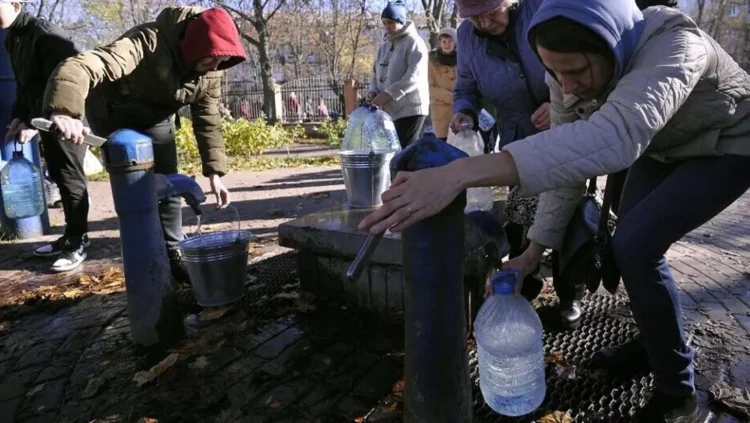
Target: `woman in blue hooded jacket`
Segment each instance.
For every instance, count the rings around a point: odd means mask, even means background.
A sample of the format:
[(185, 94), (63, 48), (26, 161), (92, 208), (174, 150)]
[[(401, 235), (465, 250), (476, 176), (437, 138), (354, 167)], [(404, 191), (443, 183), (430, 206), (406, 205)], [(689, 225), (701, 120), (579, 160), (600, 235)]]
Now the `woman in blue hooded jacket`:
[[(458, 0), (459, 12), (462, 18), (468, 18), (458, 28), (459, 54), (457, 76), (453, 94), (453, 117), (450, 128), (456, 133), (465, 125), (476, 127), (478, 113), (485, 104), (494, 112), (501, 146), (549, 128), (549, 89), (544, 82), (545, 68), (524, 38), (533, 17), (542, 0)], [(514, 186), (508, 197), (505, 213), (507, 222), (505, 227), (510, 247), (509, 255), (512, 259), (523, 253), (533, 235), (532, 229), (537, 203), (537, 196), (522, 197)], [(553, 321), (563, 327), (573, 327), (581, 317), (580, 299), (583, 293), (583, 285), (574, 286), (564, 285), (556, 277), (555, 288), (561, 303), (554, 314)], [(535, 271), (524, 279), (522, 294), (530, 300), (538, 295), (544, 283)]]
[(681, 297), (665, 256), (672, 244), (717, 215), (750, 189), (750, 76), (724, 50), (689, 17), (670, 7), (650, 7), (641, 12), (634, 1), (612, 0), (545, 0), (534, 16), (528, 39), (549, 71), (551, 129), (505, 146), (502, 153), (457, 160), (443, 167), (414, 172), (400, 172), (383, 198), (384, 205), (362, 221), (360, 227), (377, 234), (387, 228), (398, 231), (445, 208), (461, 191), (470, 187), (519, 185), (525, 194), (541, 194), (535, 224), (545, 224), (544, 242), (533, 243), (523, 255), (505, 265), (529, 272), (536, 264), (545, 248), (556, 248), (580, 199), (587, 179), (630, 168), (621, 194), (617, 227), (610, 245), (630, 299), (632, 313), (640, 333), (639, 339), (607, 351), (609, 370), (618, 367), (653, 371), (655, 394), (636, 415), (637, 422), (691, 423), (704, 420), (697, 403), (693, 360), (695, 352), (686, 340), (681, 310)]

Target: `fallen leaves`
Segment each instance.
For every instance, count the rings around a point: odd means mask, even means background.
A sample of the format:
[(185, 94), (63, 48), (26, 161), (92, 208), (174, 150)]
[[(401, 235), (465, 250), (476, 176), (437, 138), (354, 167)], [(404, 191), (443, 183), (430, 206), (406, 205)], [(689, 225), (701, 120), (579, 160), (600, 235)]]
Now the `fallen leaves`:
[(209, 308), (205, 309), (198, 314), (198, 320), (201, 322), (205, 322), (215, 320), (220, 318), (224, 316), (232, 307), (219, 307), (217, 308)]
[(81, 289), (75, 288), (63, 292), (63, 296), (66, 298), (70, 299), (74, 299), (82, 297), (85, 295), (85, 291)]
[(139, 388), (140, 387), (153, 381), (165, 372), (176, 363), (179, 357), (178, 353), (173, 353), (147, 371), (141, 371), (136, 373), (133, 378)]
[(548, 414), (539, 419), (537, 423), (575, 423), (574, 419), (570, 416), (569, 412), (555, 411)]

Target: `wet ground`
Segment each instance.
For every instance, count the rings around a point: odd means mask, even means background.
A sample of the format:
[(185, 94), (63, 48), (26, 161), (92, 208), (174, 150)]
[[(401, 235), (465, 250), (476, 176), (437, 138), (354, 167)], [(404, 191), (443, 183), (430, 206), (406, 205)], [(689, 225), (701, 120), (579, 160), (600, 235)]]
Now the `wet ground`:
[[(109, 228), (93, 232), (92, 258), (78, 274), (62, 276), (45, 275), (44, 264), (30, 259), (31, 242), (2, 243), (0, 250), (0, 421), (17, 422), (394, 422), (402, 420), (402, 389), (403, 343), (400, 319), (375, 321), (360, 311), (348, 309), (331, 299), (313, 297), (299, 290), (293, 252), (278, 247), (273, 236), (279, 221), (341, 201), (342, 191), (334, 168), (261, 175), (237, 175), (236, 187), (251, 180), (248, 191), (237, 191), (243, 225), (257, 228), (265, 237), (251, 252), (246, 296), (233, 307), (206, 310), (197, 307), (188, 291), (179, 295), (188, 326), (186, 339), (164, 354), (164, 361), (153, 367), (137, 360), (131, 343), (117, 242)], [(746, 387), (750, 386), (750, 227), (747, 216), (750, 197), (746, 196), (717, 218), (676, 244), (668, 255), (678, 281), (692, 345), (697, 349), (696, 370), (701, 401), (712, 408), (713, 422), (749, 421)], [(625, 297), (592, 297), (586, 301), (586, 320), (577, 330), (565, 333), (549, 331), (545, 334), (549, 396), (534, 419), (549, 423), (567, 422), (566, 413), (577, 421), (625, 421), (649, 394), (651, 378), (644, 374), (630, 380), (611, 380), (592, 373), (587, 363), (596, 348), (629, 339), (635, 333)], [(475, 422), (530, 421), (502, 419), (488, 411), (475, 388)], [(107, 221), (106, 187), (100, 187), (95, 226)], [(214, 224), (219, 228), (232, 223), (229, 218)]]

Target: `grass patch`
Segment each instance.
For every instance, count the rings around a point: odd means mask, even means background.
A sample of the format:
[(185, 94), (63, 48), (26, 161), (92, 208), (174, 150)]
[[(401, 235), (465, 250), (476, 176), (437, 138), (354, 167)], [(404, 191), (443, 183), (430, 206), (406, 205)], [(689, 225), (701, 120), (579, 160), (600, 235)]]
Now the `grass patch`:
[[(287, 157), (270, 157), (246, 158), (228, 157), (229, 161), (228, 166), (231, 171), (257, 171), (270, 170), (284, 168), (299, 168), (329, 166), (337, 166), (339, 162), (338, 156), (323, 156), (301, 157), (289, 156)], [(187, 175), (202, 175), (200, 162), (191, 162), (180, 165), (180, 173)], [(88, 180), (92, 182), (109, 182), (109, 175), (106, 171), (95, 175), (89, 176)]]

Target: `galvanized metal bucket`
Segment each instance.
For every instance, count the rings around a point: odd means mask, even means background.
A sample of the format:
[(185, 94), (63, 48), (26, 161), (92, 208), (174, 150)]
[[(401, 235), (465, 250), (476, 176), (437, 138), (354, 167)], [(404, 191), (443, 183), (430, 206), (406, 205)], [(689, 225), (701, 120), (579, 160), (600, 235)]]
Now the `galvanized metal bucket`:
[(197, 303), (204, 307), (212, 307), (226, 305), (239, 300), (243, 295), (248, 260), (249, 246), (253, 237), (250, 231), (240, 230), (238, 221), (238, 230), (220, 231), (196, 235), (181, 241), (179, 247), (182, 253)]
[(394, 150), (381, 152), (375, 151), (368, 152), (356, 151), (341, 151), (339, 154), (348, 201), (348, 205), (353, 208), (372, 208), (382, 205), (381, 194), (386, 191), (391, 182), (390, 171), (390, 162), (395, 154)]

